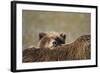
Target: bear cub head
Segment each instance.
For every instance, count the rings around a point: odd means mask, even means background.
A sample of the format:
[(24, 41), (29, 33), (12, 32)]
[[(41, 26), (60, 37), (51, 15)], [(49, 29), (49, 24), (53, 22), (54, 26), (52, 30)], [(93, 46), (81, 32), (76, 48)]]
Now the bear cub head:
[(63, 44), (65, 44), (66, 34), (64, 33), (50, 32), (40, 32), (39, 35), (39, 47), (42, 48), (47, 48), (51, 49), (51, 48), (59, 46)]

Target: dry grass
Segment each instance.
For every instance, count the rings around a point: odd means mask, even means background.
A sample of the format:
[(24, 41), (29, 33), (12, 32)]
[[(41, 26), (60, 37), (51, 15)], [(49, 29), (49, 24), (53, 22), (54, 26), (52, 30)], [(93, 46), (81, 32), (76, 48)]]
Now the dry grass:
[(90, 39), (90, 35), (85, 35), (81, 36), (72, 43), (71, 44), (67, 44), (57, 47), (55, 47), (55, 48), (51, 50), (46, 48), (45, 49), (43, 48), (33, 48), (35, 47), (26, 49), (23, 51), (23, 62), (37, 62), (52, 61), (57, 61), (72, 60), (84, 60), (92, 58), (91, 57), (91, 48)]

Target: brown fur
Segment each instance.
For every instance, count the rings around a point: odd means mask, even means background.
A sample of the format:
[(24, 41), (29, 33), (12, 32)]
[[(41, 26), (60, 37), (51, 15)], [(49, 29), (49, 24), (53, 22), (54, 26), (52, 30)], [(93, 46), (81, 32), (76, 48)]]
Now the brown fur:
[(89, 59), (90, 57), (91, 51), (90, 47), (91, 49), (90, 39), (90, 35), (83, 35), (85, 36), (81, 36), (75, 41), (70, 44), (66, 44), (56, 48), (56, 49), (60, 49), (61, 48), (68, 52), (68, 55), (66, 55), (70, 58), (69, 59), (71, 58), (72, 59)]
[[(41, 48), (47, 48), (51, 49), (57, 45), (54, 46), (53, 42), (55, 42), (55, 40), (58, 44), (59, 41), (62, 41), (56, 46), (63, 44), (65, 44), (65, 39), (66, 35), (64, 33), (50, 32), (46, 33), (42, 32), (39, 34), (39, 45), (37, 45)], [(57, 37), (58, 38), (60, 39), (57, 41), (56, 40)]]
[(67, 44), (56, 47), (55, 47), (51, 50), (47, 48), (48, 49), (38, 48), (39, 49), (32, 47), (34, 48), (29, 48), (23, 51), (23, 62), (40, 62), (44, 61), (42, 62), (47, 61), (56, 61), (71, 60), (84, 60), (92, 58), (91, 57), (91, 48), (90, 39), (90, 35), (84, 35), (82, 36), (81, 36), (72, 43), (71, 44)]

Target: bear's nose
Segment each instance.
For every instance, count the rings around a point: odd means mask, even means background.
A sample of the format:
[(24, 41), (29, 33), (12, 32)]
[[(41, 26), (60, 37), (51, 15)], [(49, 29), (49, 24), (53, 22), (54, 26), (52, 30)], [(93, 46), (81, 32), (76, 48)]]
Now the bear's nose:
[(57, 45), (57, 42), (55, 41), (54, 40), (53, 44), (56, 48)]

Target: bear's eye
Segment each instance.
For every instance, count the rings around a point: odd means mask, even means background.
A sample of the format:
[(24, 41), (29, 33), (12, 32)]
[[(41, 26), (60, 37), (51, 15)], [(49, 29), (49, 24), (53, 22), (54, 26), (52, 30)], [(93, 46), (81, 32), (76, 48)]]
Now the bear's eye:
[(61, 39), (63, 38), (58, 38), (58, 37), (54, 40), (56, 40), (58, 45), (65, 44), (65, 40)]

